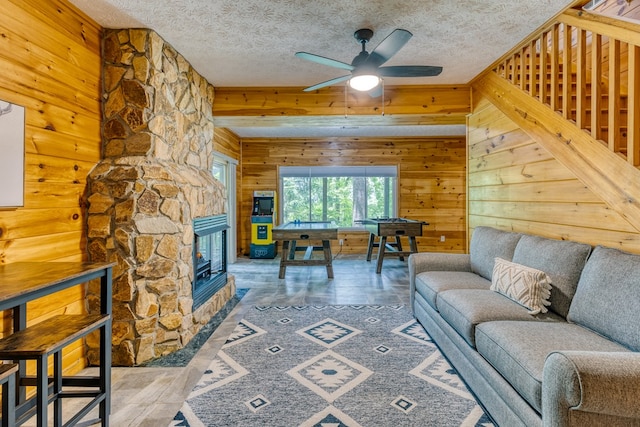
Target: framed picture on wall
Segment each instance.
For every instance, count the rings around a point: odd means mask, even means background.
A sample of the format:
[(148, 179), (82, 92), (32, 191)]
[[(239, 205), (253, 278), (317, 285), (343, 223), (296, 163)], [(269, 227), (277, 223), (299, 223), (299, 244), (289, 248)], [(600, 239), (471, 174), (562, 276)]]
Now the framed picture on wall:
[(6, 101), (0, 100), (0, 208), (13, 207), (20, 207), (24, 206), (25, 133), (25, 111), (24, 107)]

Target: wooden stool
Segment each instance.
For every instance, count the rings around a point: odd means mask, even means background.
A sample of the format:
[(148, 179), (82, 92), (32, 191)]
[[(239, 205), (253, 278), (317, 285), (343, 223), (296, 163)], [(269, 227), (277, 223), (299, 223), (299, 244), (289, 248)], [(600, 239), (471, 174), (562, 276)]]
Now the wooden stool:
[(1, 427), (15, 427), (15, 398), (16, 388), (15, 375), (18, 370), (18, 364), (12, 364), (0, 364), (0, 384), (2, 387), (2, 414)]
[[(18, 386), (28, 385), (36, 387), (36, 397), (28, 400), (16, 408), (17, 426), (21, 424), (33, 415), (34, 405), (37, 418), (37, 427), (44, 427), (48, 425), (48, 403), (54, 402), (54, 427), (62, 426), (62, 398), (93, 397), (92, 402), (72, 417), (65, 425), (73, 425), (88, 413), (94, 403), (99, 402), (101, 406), (102, 425), (108, 425), (108, 408), (104, 408), (107, 395), (105, 385), (109, 381), (104, 377), (107, 370), (105, 366), (100, 367), (100, 377), (69, 378), (68, 385), (80, 387), (89, 387), (97, 390), (74, 392), (63, 392), (62, 359), (62, 349), (96, 329), (110, 327), (110, 315), (99, 314), (89, 315), (58, 315), (7, 336), (0, 340), (0, 359), (18, 361), (35, 360), (37, 365), (35, 381), (31, 378), (23, 377), (24, 373), (19, 374)], [(48, 358), (53, 355), (54, 366), (52, 379), (48, 375)], [(3, 407), (5, 393), (3, 388)], [(4, 423), (4, 408), (3, 410), (3, 427)]]

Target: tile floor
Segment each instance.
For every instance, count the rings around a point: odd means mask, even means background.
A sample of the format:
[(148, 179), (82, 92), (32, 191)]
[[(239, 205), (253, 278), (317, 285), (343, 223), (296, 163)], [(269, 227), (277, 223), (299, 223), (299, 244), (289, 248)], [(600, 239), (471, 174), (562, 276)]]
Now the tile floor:
[[(161, 427), (168, 426), (181, 405), (208, 365), (210, 359), (218, 351), (243, 315), (244, 311), (254, 305), (354, 304), (409, 304), (409, 283), (407, 263), (396, 258), (385, 259), (381, 274), (375, 274), (375, 259), (367, 263), (365, 256), (343, 255), (338, 254), (333, 263), (334, 279), (328, 279), (325, 267), (288, 267), (285, 279), (278, 279), (279, 258), (272, 260), (251, 260), (243, 257), (228, 267), (229, 272), (235, 276), (237, 288), (251, 288), (248, 292), (186, 367), (175, 368), (157, 367), (112, 368), (112, 410), (110, 425), (120, 427), (130, 426)], [(94, 425), (90, 420), (79, 425), (84, 426)]]

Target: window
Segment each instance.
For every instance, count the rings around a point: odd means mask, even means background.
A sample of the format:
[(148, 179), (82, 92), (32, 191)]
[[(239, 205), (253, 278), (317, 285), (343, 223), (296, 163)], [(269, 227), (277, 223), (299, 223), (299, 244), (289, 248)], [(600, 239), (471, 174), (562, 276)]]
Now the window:
[(396, 190), (397, 166), (349, 167), (340, 166), (330, 167), (279, 167), (282, 223), (296, 220), (307, 221), (333, 221), (340, 227), (348, 227), (359, 226), (358, 221), (367, 218), (394, 217), (396, 213)]
[(220, 153), (215, 152), (213, 155), (212, 175), (225, 186), (226, 192), (226, 203), (225, 210), (227, 214), (227, 222), (230, 228), (226, 234), (227, 242), (227, 259), (229, 263), (235, 263), (236, 259), (236, 184), (236, 172), (237, 160), (231, 158)]

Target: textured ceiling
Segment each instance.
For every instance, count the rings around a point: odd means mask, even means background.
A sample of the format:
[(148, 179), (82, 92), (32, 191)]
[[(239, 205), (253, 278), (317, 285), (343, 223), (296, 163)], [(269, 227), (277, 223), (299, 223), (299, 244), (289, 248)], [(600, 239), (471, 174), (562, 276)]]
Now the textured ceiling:
[(463, 84), (468, 82), (516, 44), (553, 16), (572, 3), (568, 0), (478, 0), (454, 1), (446, 0), (147, 0), (69, 0), (104, 27), (111, 28), (147, 27), (154, 30), (170, 43), (206, 78), (215, 86), (308, 86), (345, 74), (344, 70), (319, 65), (294, 57), (295, 51), (305, 51), (350, 63), (361, 47), (352, 35), (358, 28), (371, 28), (375, 33), (367, 49), (371, 51), (379, 42), (396, 28), (408, 29), (414, 36), (386, 65), (435, 65), (444, 67), (440, 76), (423, 78), (385, 78), (386, 85), (417, 84)]

